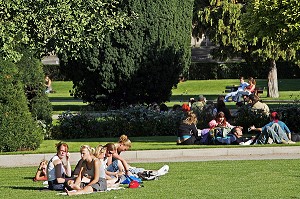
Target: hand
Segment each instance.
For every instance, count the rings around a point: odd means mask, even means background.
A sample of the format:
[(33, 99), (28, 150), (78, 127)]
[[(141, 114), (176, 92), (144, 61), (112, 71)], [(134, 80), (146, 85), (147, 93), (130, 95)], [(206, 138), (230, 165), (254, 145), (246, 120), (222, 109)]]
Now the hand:
[(69, 151), (66, 155), (66, 160), (69, 161), (70, 155)]
[(251, 130), (255, 130), (256, 129), (254, 125), (250, 127)]

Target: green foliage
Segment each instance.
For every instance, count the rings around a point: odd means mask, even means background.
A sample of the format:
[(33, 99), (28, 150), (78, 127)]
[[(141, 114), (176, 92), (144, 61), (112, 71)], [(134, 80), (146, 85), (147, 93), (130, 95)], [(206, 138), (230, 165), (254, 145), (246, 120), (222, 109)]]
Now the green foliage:
[(281, 58), (285, 60), (292, 60), (296, 58), (296, 53), (299, 48), (299, 26), (300, 28), (299, 19), (300, 18), (299, 11), (300, 2), (296, 0), (285, 1), (269, 0), (264, 0), (260, 1), (250, 0), (246, 7), (246, 11), (242, 19), (242, 26), (246, 33), (246, 37), (253, 47), (253, 54), (256, 54), (264, 59), (272, 59), (277, 60)]
[[(190, 80), (209, 79), (233, 79), (241, 77), (239, 76), (250, 77), (254, 77), (260, 79), (264, 79), (268, 75), (268, 71), (269, 63), (265, 62), (252, 62), (250, 63), (243, 62), (239, 63), (225, 63), (221, 64), (217, 63), (192, 63), (187, 74), (184, 75)], [(299, 66), (291, 62), (277, 62), (278, 78), (281, 79), (300, 78), (300, 70)]]
[(32, 117), (28, 109), (27, 102), (24, 92), (23, 88), (23, 84), (18, 80), (18, 71), (15, 65), (9, 62), (4, 61), (0, 61), (0, 85), (2, 85), (2, 89), (0, 89), (0, 151), (32, 150), (38, 148), (43, 138), (41, 130), (36, 122)]
[(270, 120), (269, 121), (269, 116), (264, 114), (263, 111), (258, 110), (256, 111), (251, 110), (251, 107), (247, 106), (243, 106), (239, 108), (237, 116), (234, 120), (233, 124), (235, 125), (244, 127), (244, 131), (245, 130), (248, 128), (253, 125), (257, 127), (262, 127), (267, 124)]
[(85, 138), (116, 137), (125, 134), (129, 136), (155, 136), (176, 135), (179, 124), (183, 116), (181, 112), (161, 112), (150, 109), (144, 106), (136, 106), (114, 111), (109, 111), (104, 114), (94, 114), (83, 112), (78, 114), (74, 114), (67, 112), (59, 116), (59, 123), (57, 131), (51, 135), (55, 138), (73, 139), (76, 138)]
[(274, 111), (278, 112), (281, 116), (281, 120), (286, 123), (286, 124), (292, 132), (299, 133), (300, 133), (300, 120), (299, 116), (300, 112), (300, 104), (299, 99), (294, 102), (296, 103), (291, 104), (283, 105), (277, 108), (274, 108)]
[(0, 52), (4, 58), (16, 61), (20, 59), (22, 55), (18, 48), (19, 44), (27, 44), (29, 49), (34, 49), (38, 55), (51, 52), (62, 53), (67, 51), (72, 53), (72, 57), (76, 57), (78, 49), (91, 47), (94, 43), (98, 43), (102, 41), (105, 34), (111, 31), (115, 28), (124, 25), (130, 21), (125, 14), (117, 11), (114, 7), (119, 3), (116, 1), (107, 1), (95, 0), (91, 1), (79, 0), (57, 0), (53, 1), (35, 0), (0, 0)]
[(135, 13), (138, 17), (124, 29), (118, 29), (104, 38), (104, 42), (100, 44), (96, 43), (92, 48), (80, 50), (80, 59), (73, 59), (60, 56), (62, 65), (66, 75), (73, 81), (74, 85), (73, 94), (88, 102), (107, 105), (114, 107), (118, 107), (122, 104), (160, 102), (166, 101), (170, 98), (172, 86), (177, 83), (178, 76), (184, 68), (187, 68), (190, 62), (190, 36), (191, 26), (190, 22), (191, 18), (192, 1), (180, 1), (176, 0), (166, 1), (159, 1), (125, 0), (120, 2), (119, 9), (128, 13)]
[(24, 91), (26, 95), (29, 105), (29, 109), (34, 119), (42, 121), (47, 125), (51, 125), (52, 121), (52, 113), (51, 115), (52, 108), (49, 100), (46, 94), (45, 95), (44, 75), (41, 62), (37, 59), (33, 57), (33, 53), (28, 51), (23, 50), (22, 54), (24, 55), (18, 63), (17, 61), (18, 71), (19, 71), (18, 76), (19, 80), (24, 84)]

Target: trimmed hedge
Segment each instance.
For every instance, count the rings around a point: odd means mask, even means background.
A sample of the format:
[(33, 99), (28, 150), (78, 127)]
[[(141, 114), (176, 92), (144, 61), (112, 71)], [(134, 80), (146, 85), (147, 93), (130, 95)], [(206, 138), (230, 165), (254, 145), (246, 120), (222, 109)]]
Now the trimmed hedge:
[(27, 100), (24, 93), (24, 86), (18, 78), (18, 70), (16, 66), (12, 63), (7, 61), (0, 60), (0, 86), (1, 84), (0, 94), (0, 151), (32, 150), (38, 148), (40, 144), (43, 139), (42, 131), (37, 122), (33, 119), (31, 114), (28, 109)]
[[(249, 77), (251, 76), (256, 78), (263, 79), (267, 77), (269, 69), (269, 63), (263, 63), (259, 62), (249, 63), (241, 62), (243, 63), (221, 63), (223, 64), (217, 63), (192, 63), (188, 71), (184, 76), (191, 80), (220, 79), (235, 79), (241, 77), (239, 76)], [(300, 67), (295, 64), (287, 62), (276, 62), (278, 74), (278, 79), (283, 79), (300, 78)]]
[[(177, 135), (177, 130), (184, 115), (182, 111), (177, 111), (161, 112), (150, 109), (144, 106), (137, 106), (133, 107), (130, 107), (116, 111), (111, 111), (101, 114), (91, 114), (84, 112), (77, 114), (71, 114), (69, 111), (59, 116), (59, 124), (56, 128), (56, 131), (52, 134), (54, 138), (59, 139), (92, 138), (107, 137), (116, 137), (122, 134), (126, 134), (130, 136), (159, 136), (163, 135), (168, 136), (172, 136)], [(262, 127), (270, 121), (268, 116), (264, 115), (263, 112), (253, 111), (247, 106), (243, 106), (239, 111), (239, 113), (235, 119), (230, 123), (233, 125), (243, 126), (245, 133), (248, 128), (253, 125), (257, 127)], [(298, 103), (287, 105), (270, 111), (276, 111), (282, 114), (282, 120), (287, 124), (291, 131), (298, 133), (300, 128), (300, 108)], [(212, 114), (212, 107), (209, 105), (199, 114), (197, 127), (200, 129), (208, 128), (208, 122), (214, 118)]]

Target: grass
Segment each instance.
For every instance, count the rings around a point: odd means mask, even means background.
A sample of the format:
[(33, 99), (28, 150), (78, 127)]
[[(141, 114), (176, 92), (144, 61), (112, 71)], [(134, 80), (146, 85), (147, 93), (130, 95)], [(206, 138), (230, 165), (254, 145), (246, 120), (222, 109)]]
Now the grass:
[[(142, 164), (133, 164), (133, 166), (142, 167), (149, 169), (158, 169), (164, 164), (168, 164), (170, 167), (169, 173), (155, 181), (144, 181), (144, 187), (136, 189), (130, 189), (126, 188), (123, 190), (106, 192), (74, 197), (79, 198), (100, 198), (104, 199), (117, 198), (129, 198), (133, 199), (148, 198), (164, 199), (199, 198), (205, 198), (209, 199), (214, 198), (235, 199), (246, 198), (259, 199), (263, 198), (268, 199), (292, 199), (300, 198), (298, 188), (300, 185), (298, 165), (300, 160), (253, 160), (249, 161), (219, 161), (197, 162), (183, 162), (171, 163), (167, 162)], [(45, 198), (50, 199), (64, 197), (56, 195), (59, 192), (51, 191), (40, 191), (42, 184), (41, 182), (32, 182), (31, 177), (32, 179), (37, 167), (27, 167), (23, 168), (0, 168), (0, 186), (1, 198), (25, 198), (38, 199)]]
[[(241, 146), (237, 145), (176, 145), (176, 136), (153, 136), (149, 137), (129, 137), (132, 142), (132, 146), (131, 151), (144, 150), (159, 150), (180, 149), (188, 149), (211, 148), (240, 148)], [(78, 152), (81, 146), (85, 144), (95, 147), (100, 144), (104, 145), (109, 142), (117, 142), (119, 138), (88, 138), (86, 139), (74, 139), (62, 140), (63, 141), (69, 144), (69, 152)], [(56, 152), (55, 145), (57, 143), (61, 140), (49, 140), (44, 140), (38, 149), (34, 151), (28, 151), (6, 152), (0, 152), (0, 155), (17, 154), (35, 154), (54, 153)], [(300, 141), (295, 144), (291, 145), (278, 144), (266, 145), (257, 145), (243, 146), (241, 147), (277, 147), (288, 146), (286, 147), (300, 146)]]
[[(199, 94), (203, 95), (209, 100), (215, 100), (218, 95), (225, 95), (224, 91), (226, 85), (234, 85), (239, 84), (239, 79), (223, 79), (221, 80), (189, 80), (185, 82), (179, 83), (177, 88), (172, 90), (172, 96), (169, 102), (166, 103), (168, 107), (172, 107), (175, 104), (181, 104), (188, 101), (191, 97), (197, 98)], [(82, 110), (87, 104), (75, 99), (70, 96), (69, 92), (72, 88), (72, 82), (54, 81), (53, 83), (53, 87), (56, 92), (48, 95), (50, 100), (52, 101), (54, 113), (57, 114), (67, 110), (78, 111)], [(278, 98), (276, 100), (289, 100), (300, 99), (300, 79), (278, 79), (279, 87), (279, 93), (280, 97)], [(257, 79), (257, 87), (267, 87), (267, 80), (263, 79)], [(265, 89), (263, 94), (260, 95), (262, 100), (274, 100), (276, 99), (272, 99), (267, 97), (267, 90)], [(228, 108), (233, 108), (235, 107), (234, 103), (228, 103)], [(280, 103), (271, 103), (270, 107), (274, 106), (275, 107), (280, 105)]]

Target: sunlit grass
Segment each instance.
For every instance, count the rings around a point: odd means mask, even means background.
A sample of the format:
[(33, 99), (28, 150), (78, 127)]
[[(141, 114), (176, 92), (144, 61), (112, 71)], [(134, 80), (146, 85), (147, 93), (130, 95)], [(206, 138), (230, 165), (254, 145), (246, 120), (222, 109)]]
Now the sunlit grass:
[[(142, 167), (148, 169), (158, 169), (165, 164), (168, 164), (170, 168), (169, 173), (157, 180), (153, 181), (144, 181), (144, 187), (136, 189), (130, 189), (126, 188), (122, 190), (90, 194), (91, 195), (78, 196), (75, 198), (99, 198), (103, 199), (116, 198), (126, 198), (135, 199), (146, 198), (179, 199), (186, 198), (190, 199), (199, 198), (205, 198), (209, 199), (214, 198), (238, 199), (242, 198), (267, 199), (281, 199), (300, 198), (298, 188), (300, 184), (298, 167), (300, 160), (251, 160), (249, 161), (219, 161), (197, 162), (172, 162), (150, 163), (136, 163), (131, 165), (138, 167)], [(50, 191), (40, 191), (43, 187), (42, 182), (34, 182), (31, 180), (37, 168), (38, 167), (25, 167), (23, 168), (0, 168), (0, 186), (1, 198), (35, 198), (39, 199), (44, 198), (51, 199), (63, 197), (56, 194), (60, 192)]]

